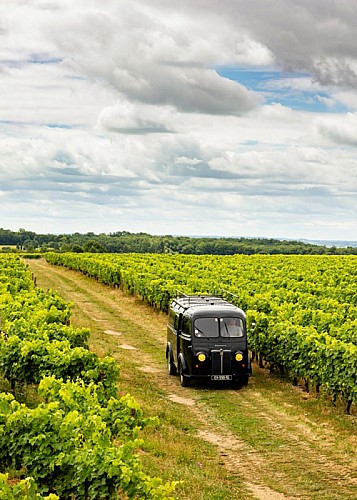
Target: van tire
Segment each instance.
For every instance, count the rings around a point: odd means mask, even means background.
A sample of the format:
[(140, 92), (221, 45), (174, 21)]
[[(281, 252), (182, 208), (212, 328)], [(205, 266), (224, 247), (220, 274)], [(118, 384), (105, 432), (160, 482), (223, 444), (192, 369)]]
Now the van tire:
[(180, 382), (182, 387), (186, 387), (190, 386), (190, 378), (186, 375), (183, 372), (182, 366), (180, 366)]
[(176, 374), (176, 367), (174, 363), (172, 362), (170, 354), (168, 354), (168, 365), (167, 363), (168, 374), (171, 376), (175, 376)]

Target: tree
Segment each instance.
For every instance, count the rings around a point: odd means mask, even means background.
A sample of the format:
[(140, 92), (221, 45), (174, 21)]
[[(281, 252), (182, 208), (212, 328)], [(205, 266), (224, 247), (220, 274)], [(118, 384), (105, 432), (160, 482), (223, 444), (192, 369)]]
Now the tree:
[(89, 240), (84, 244), (83, 249), (85, 252), (98, 253), (105, 253), (106, 251), (105, 247), (98, 242), (98, 241), (92, 239), (90, 240)]

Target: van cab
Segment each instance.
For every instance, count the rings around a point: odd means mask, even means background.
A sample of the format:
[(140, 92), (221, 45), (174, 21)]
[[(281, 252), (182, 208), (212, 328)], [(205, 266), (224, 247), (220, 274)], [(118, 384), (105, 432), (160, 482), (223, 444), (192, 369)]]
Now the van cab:
[(246, 317), (244, 311), (217, 295), (186, 295), (172, 300), (170, 305), (168, 318), (166, 356), (169, 375), (179, 374), (181, 386), (189, 386), (191, 380), (234, 381), (242, 385), (246, 385), (252, 372), (247, 340)]

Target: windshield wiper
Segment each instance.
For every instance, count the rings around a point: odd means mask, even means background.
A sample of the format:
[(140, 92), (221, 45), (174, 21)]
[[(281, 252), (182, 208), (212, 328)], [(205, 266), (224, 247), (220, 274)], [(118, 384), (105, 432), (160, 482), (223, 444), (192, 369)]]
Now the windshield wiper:
[[(201, 336), (207, 338), (204, 332), (198, 328), (197, 327), (195, 328), (197, 331), (195, 334), (196, 337), (200, 337)], [(198, 333), (202, 335), (199, 335), (197, 333), (198, 331)]]

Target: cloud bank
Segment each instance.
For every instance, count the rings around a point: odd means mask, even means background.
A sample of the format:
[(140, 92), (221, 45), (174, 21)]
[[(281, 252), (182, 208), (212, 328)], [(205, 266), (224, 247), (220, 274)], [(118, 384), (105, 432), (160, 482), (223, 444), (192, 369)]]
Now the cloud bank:
[(346, 0), (271, 0), (183, 1), (177, 6), (163, 0), (125, 2), (90, 0), (37, 0), (30, 3), (16, 0), (0, 6), (0, 197), (2, 209), (2, 227), (17, 229), (23, 227), (40, 232), (107, 232), (121, 230), (176, 234), (198, 234), (326, 239), (353, 239), (357, 233), (357, 211), (356, 122), (357, 41), (355, 34), (357, 7)]

